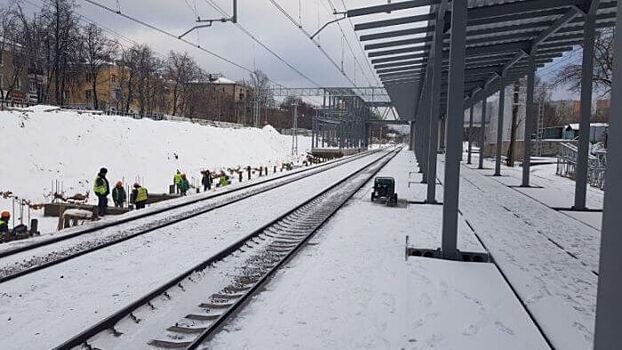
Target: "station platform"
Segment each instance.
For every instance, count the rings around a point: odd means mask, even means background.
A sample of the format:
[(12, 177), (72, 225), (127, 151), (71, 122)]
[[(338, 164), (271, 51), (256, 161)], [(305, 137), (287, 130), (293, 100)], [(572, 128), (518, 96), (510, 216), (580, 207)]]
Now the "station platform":
[[(571, 312), (560, 313), (567, 305), (552, 289), (546, 289), (546, 281), (538, 285), (515, 271), (523, 269), (523, 260), (517, 259), (514, 264), (505, 257), (510, 254), (527, 254), (524, 249), (507, 240), (514, 238), (505, 234), (509, 222), (502, 222), (506, 217), (495, 218), (501, 207), (467, 186), (461, 206), (462, 215), (459, 220), (459, 249), (477, 252), (489, 251), (495, 260), (498, 255), (504, 264), (447, 261), (429, 258), (405, 257), (405, 236), (410, 236), (410, 246), (435, 249), (440, 246), (442, 206), (424, 204), (426, 185), (421, 183), (413, 153), (403, 149), (377, 176), (394, 176), (401, 203), (396, 208), (370, 202), (371, 182), (358, 192), (284, 269), (278, 273), (266, 286), (207, 346), (211, 349), (250, 348), (303, 349), (550, 349), (547, 339), (553, 339), (558, 349), (588, 349), (577, 338), (586, 336), (582, 328), (591, 333), (591, 324), (574, 323), (574, 318), (563, 319)], [(551, 317), (557, 317), (560, 325), (547, 327), (543, 334), (541, 327), (548, 319), (539, 314), (534, 316), (539, 322), (534, 322), (530, 305), (539, 302), (550, 305)], [(498, 182), (465, 167), (464, 184), (476, 178), (501, 186), (515, 196), (526, 197)], [(541, 292), (551, 291), (550, 295), (526, 295), (527, 288), (518, 289), (512, 284), (524, 281), (529, 285), (542, 286)], [(568, 337), (573, 346), (567, 346), (560, 332), (572, 331), (576, 335)], [(541, 245), (546, 239), (540, 235), (528, 244)], [(439, 198), (442, 202), (442, 181), (438, 181)], [(540, 260), (533, 260), (533, 269), (551, 267), (534, 265)], [(575, 280), (575, 292), (584, 285)], [(574, 324), (574, 329), (566, 327), (567, 323)], [(538, 273), (532, 279), (543, 278)], [(465, 211), (465, 206), (475, 207)]]

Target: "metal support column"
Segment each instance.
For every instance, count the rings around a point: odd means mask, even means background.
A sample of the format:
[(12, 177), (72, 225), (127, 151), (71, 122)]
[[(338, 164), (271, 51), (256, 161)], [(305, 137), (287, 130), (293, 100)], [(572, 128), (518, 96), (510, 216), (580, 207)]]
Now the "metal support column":
[(446, 116), (442, 116), (444, 117), (441, 117), (439, 134), (440, 138), (439, 146), (443, 151), (443, 153), (446, 149)]
[(311, 147), (312, 149), (315, 143), (316, 135), (316, 127), (317, 113), (316, 111), (316, 115), (313, 117), (312, 118), (312, 132), (311, 143)]
[(501, 176), (501, 158), (503, 142), (504, 117), (505, 97), (505, 72), (503, 72), (499, 80), (500, 82), (499, 99), (497, 127), (496, 148), (495, 169), (494, 176)]
[(482, 101), (481, 127), (480, 131), (479, 152), (478, 169), (483, 169), (484, 154), (485, 136), (486, 131), (485, 124), (486, 126), (487, 105), (487, 96)]
[(460, 153), (462, 137), (462, 130), (464, 123), (464, 93), (465, 59), (467, 12), (467, 0), (453, 0), (452, 5), (450, 52), (449, 63), (447, 122), (447, 152), (445, 162), (443, 209), (442, 240), (441, 251), (444, 259), (458, 259), (457, 246), (458, 214), (459, 195)]
[[(423, 107), (421, 115), (421, 119), (422, 123), (420, 124), (422, 131), (422, 145), (421, 154), (423, 163), (422, 166), (422, 178), (421, 183), (428, 183), (428, 152), (430, 147), (429, 142), (429, 117), (431, 109), (430, 90), (431, 80), (426, 78), (425, 88), (422, 94), (422, 99)], [(430, 73), (430, 69), (427, 69), (428, 73)]]
[(423, 160), (421, 157), (421, 147), (423, 138), (421, 136), (421, 130), (422, 132), (421, 124), (424, 124), (421, 120), (421, 115), (420, 113), (416, 115), (415, 126), (415, 155), (417, 158), (417, 163), (419, 166), (419, 173), (423, 173)]
[(415, 138), (414, 131), (414, 121), (410, 121), (410, 135), (409, 150), (415, 151), (414, 150), (414, 142)]
[(442, 57), (443, 41), (442, 39), (444, 27), (444, 16), (437, 16), (435, 27), (435, 38), (432, 56), (432, 71), (430, 101), (429, 138), (430, 144), (428, 158), (428, 177), (426, 202), (431, 203), (436, 203), (437, 154), (438, 150), (440, 111), (441, 84), (442, 74)]
[(469, 127), (467, 135), (468, 139), (468, 153), (467, 164), (472, 164), (472, 139), (473, 121), (474, 107), (472, 106), (470, 107), (469, 116)]
[(583, 49), (581, 87), (581, 95), (580, 108), (581, 116), (579, 130), (579, 136), (576, 175), (574, 209), (578, 210), (582, 210), (586, 208), (586, 198), (588, 174), (588, 160), (592, 98), (593, 61), (594, 39), (596, 12), (599, 1), (593, 0), (589, 11), (585, 16), (584, 28)]
[(536, 64), (535, 63), (535, 48), (533, 48), (528, 60), (527, 84), (526, 99), (526, 116), (524, 128), (523, 154), (522, 173), (522, 182), (521, 187), (530, 187), (531, 148), (531, 135), (533, 132), (535, 121), (534, 97), (535, 79)]
[[(622, 343), (622, 333), (619, 328), (622, 323), (622, 304), (619, 299), (622, 293), (622, 236), (619, 231), (622, 226), (622, 217), (619, 212), (622, 207), (622, 182), (618, 180), (622, 171), (622, 120), (615, 117), (622, 115), (622, 60), (616, 58), (622, 57), (622, 18), (618, 15), (615, 28), (615, 38), (614, 67), (612, 77), (613, 84), (611, 94), (610, 122), (608, 132), (608, 165), (604, 198), (604, 208), (601, 235), (601, 242), (600, 259), (594, 340), (594, 350), (606, 350), (619, 348)], [(617, 2), (617, 13), (622, 15), (622, 1)]]

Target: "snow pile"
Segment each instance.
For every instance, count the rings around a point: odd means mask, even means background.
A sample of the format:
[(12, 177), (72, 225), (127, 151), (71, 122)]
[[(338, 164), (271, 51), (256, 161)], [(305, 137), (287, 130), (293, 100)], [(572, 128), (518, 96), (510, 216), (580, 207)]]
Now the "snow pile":
[[(167, 192), (177, 168), (186, 174), (190, 180), (199, 183), (201, 169), (217, 170), (242, 166), (272, 166), (291, 159), (291, 137), (279, 134), (273, 127), (232, 129), (211, 127), (186, 122), (160, 121), (113, 116), (106, 116), (56, 110), (51, 106), (34, 106), (24, 110), (0, 112), (0, 133), (2, 137), (2, 164), (0, 168), (0, 192), (10, 191), (15, 195), (33, 202), (49, 202), (53, 183), (58, 180), (62, 185), (67, 196), (83, 193), (92, 192), (92, 182), (101, 166), (109, 169), (108, 178), (112, 187), (118, 179), (130, 183), (139, 180), (153, 193)], [(309, 149), (311, 140), (299, 139), (301, 154)], [(0, 210), (10, 209), (11, 199), (0, 199)], [(90, 203), (95, 201), (94, 194), (90, 193)]]

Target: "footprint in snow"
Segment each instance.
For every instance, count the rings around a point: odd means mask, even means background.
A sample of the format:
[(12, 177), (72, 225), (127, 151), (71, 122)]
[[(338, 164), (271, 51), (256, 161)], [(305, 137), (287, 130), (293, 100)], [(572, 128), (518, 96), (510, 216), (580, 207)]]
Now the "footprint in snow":
[(495, 321), (495, 325), (498, 330), (509, 335), (513, 335), (515, 334), (513, 330), (510, 328), (506, 326), (501, 322), (499, 321)]

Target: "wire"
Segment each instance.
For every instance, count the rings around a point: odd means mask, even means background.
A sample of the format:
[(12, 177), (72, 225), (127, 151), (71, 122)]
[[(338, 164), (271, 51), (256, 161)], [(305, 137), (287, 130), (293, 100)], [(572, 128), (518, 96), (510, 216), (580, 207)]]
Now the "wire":
[[(315, 86), (319, 87), (320, 85), (312, 79), (303, 73), (274, 51), (265, 44), (248, 30), (243, 26), (239, 23), (235, 23), (236, 27), (244, 33), (261, 46), (280, 61), (286, 65), (292, 70)], [(209, 0), (203, 0), (226, 17), (230, 17), (230, 15), (216, 4)]]
[(83, 0), (95, 6), (120, 16), (146, 27), (172, 38), (194, 47), (225, 62), (230, 64), (252, 74), (254, 71), (225, 57), (212, 51), (208, 50), (204, 48), (199, 45), (182, 38), (180, 38), (174, 34), (170, 32), (148, 23), (144, 21), (128, 15), (92, 0)]
[[(75, 13), (82, 22), (95, 25), (97, 26), (114, 37), (123, 40), (132, 45), (139, 45), (140, 43), (115, 31), (112, 29), (95, 21), (84, 15), (79, 13), (76, 11)], [(40, 9), (43, 9), (42, 5), (35, 4), (31, 1), (27, 0), (20, 0), (33, 6)], [(167, 57), (166, 55), (158, 51), (154, 51), (154, 53), (163, 58)], [(44, 4), (53, 5), (49, 0), (39, 0)], [(128, 48), (128, 47), (119, 42), (118, 44), (123, 48)]]
[[(380, 85), (380, 83), (369, 61), (365, 58), (366, 54), (364, 49), (361, 43), (356, 36), (354, 29), (354, 25), (350, 17), (347, 18), (352, 28), (352, 32), (355, 37), (355, 41), (358, 45), (362, 53), (365, 61), (373, 79), (374, 83)], [(363, 75), (367, 81), (369, 85), (373, 85), (368, 77), (367, 73), (358, 60), (350, 43), (350, 40), (346, 36), (340, 22), (336, 22), (341, 32), (342, 36), (346, 39), (346, 43), (354, 59), (356, 65), (358, 65), (363, 73)], [(331, 0), (327, 0), (332, 9), (336, 11), (336, 8)], [(344, 11), (347, 11), (347, 7), (344, 1), (345, 0), (341, 0), (344, 7)]]
[(198, 11), (197, 11), (196, 7), (194, 7), (187, 1), (189, 0), (184, 0), (184, 1), (186, 4), (194, 14), (197, 17), (199, 17)]
[(331, 63), (353, 86), (357, 86), (354, 82), (345, 72), (340, 69), (339, 65), (324, 49), (317, 41), (313, 39), (310, 33), (285, 10), (284, 10), (282, 6), (274, 0), (267, 0), (271, 3), (291, 22), (312, 41), (315, 45)]
[(569, 61), (574, 58), (576, 54), (578, 54), (581, 48), (582, 47), (577, 47), (567, 56), (559, 59), (558, 61), (546, 67), (541, 71), (537, 74), (541, 77), (544, 77), (557, 72), (556, 70), (553, 70), (553, 68)]
[(218, 12), (222, 15), (226, 17), (230, 17), (231, 16), (227, 13), (219, 6), (212, 0), (204, 0), (207, 4)]

